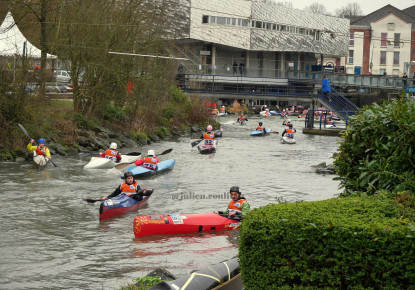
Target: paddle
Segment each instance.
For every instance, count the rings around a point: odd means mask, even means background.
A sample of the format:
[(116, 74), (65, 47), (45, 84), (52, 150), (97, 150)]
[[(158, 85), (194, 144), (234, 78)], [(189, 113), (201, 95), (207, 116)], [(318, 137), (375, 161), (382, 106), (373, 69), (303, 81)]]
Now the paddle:
[[(21, 130), (29, 139), (29, 140), (33, 140), (32, 139), (27, 132), (24, 127), (20, 124), (18, 124), (18, 125)], [(55, 167), (58, 167), (50, 158), (48, 158), (50, 159), (46, 158), (47, 162), (51, 162)], [(33, 143), (36, 145), (36, 142)]]
[[(101, 201), (103, 201), (101, 197), (101, 199), (97, 199), (83, 198), (83, 202), (84, 201), (88, 203), (93, 203)], [(154, 190), (155, 189), (147, 189), (146, 191), (146, 195), (143, 196), (148, 196), (152, 194)], [(142, 190), (139, 191), (139, 192), (136, 193), (141, 193), (144, 191)]]
[[(80, 156), (86, 156), (95, 155), (99, 155), (103, 152), (89, 151), (82, 151), (77, 154)], [(133, 156), (137, 156), (141, 155), (141, 152), (132, 152), (125, 154), (120, 154), (123, 155)]]
[[(129, 165), (133, 163), (131, 162), (127, 162), (129, 163), (120, 163), (115, 166), (116, 169), (121, 170), (128, 166)], [(157, 155), (158, 156), (164, 155), (170, 153), (173, 149), (174, 148), (169, 148), (171, 149), (168, 149)]]
[(198, 144), (202, 141), (204, 140), (202, 139), (198, 139), (200, 140), (193, 141), (191, 144), (192, 147), (196, 146)]

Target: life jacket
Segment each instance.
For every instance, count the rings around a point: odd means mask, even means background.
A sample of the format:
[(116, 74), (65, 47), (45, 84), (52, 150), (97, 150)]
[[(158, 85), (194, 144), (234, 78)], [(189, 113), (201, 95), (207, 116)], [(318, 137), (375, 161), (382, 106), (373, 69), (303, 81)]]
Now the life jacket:
[(107, 149), (105, 152), (105, 158), (108, 159), (113, 160), (111, 161), (117, 162), (117, 157), (118, 151), (116, 150), (111, 149)]
[(124, 182), (125, 183), (121, 184), (120, 189), (122, 193), (133, 193), (137, 192), (138, 183), (139, 182), (135, 181), (130, 185)]
[(235, 201), (232, 200), (229, 204), (228, 207), (228, 214), (232, 211), (234, 211), (240, 214), (241, 216), (242, 212), (242, 204), (245, 202), (247, 202), (245, 198), (240, 198), (239, 200)]
[(221, 112), (225, 112), (225, 108), (221, 108), (220, 111)]
[(255, 129), (258, 130), (262, 131), (264, 129), (260, 126), (259, 126)]
[(212, 112), (212, 114), (217, 114), (218, 112), (218, 110), (217, 109), (213, 109)]
[(212, 132), (207, 132), (206, 134), (205, 132), (203, 136), (204, 140), (204, 144), (207, 145), (212, 145), (214, 144), (215, 134)]
[(246, 119), (245, 116), (241, 116), (240, 115), (239, 120), (245, 120)]
[(36, 153), (37, 155), (41, 155), (46, 156), (46, 151), (47, 147), (45, 146), (42, 148), (41, 148), (38, 146), (36, 146)]
[(143, 167), (154, 170), (157, 170), (157, 160), (155, 158), (151, 157), (145, 157), (144, 160)]
[(294, 138), (294, 136), (295, 130), (293, 129), (288, 128), (287, 130), (286, 128), (286, 132), (285, 136), (289, 138)]

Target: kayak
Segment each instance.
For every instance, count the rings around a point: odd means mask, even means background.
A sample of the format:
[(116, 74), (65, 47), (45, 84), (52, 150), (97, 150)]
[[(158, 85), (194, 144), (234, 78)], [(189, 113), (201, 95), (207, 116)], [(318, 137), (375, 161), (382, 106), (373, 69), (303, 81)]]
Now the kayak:
[(272, 132), (272, 129), (266, 128), (265, 127), (266, 132), (264, 134), (263, 130), (255, 130), (250, 132), (250, 136), (263, 136), (267, 135)]
[(40, 167), (41, 166), (45, 166), (47, 165), (47, 161), (45, 157), (46, 156), (34, 154), (33, 160), (36, 166)]
[[(100, 157), (92, 157), (89, 163), (87, 163), (84, 167), (84, 169), (110, 169), (115, 167), (118, 163), (115, 162), (109, 159)], [(121, 155), (121, 162), (124, 163), (132, 163), (136, 160), (141, 158), (141, 154), (139, 155)]]
[[(126, 171), (130, 171), (133, 173), (134, 177), (136, 177), (140, 175), (149, 175), (157, 173), (170, 169), (172, 169), (175, 164), (175, 160), (174, 159), (170, 159), (168, 160), (160, 161), (157, 165), (157, 170), (148, 169), (141, 166), (133, 166), (129, 167)], [(123, 175), (122, 173), (121, 178), (123, 178), (124, 174)]]
[(286, 144), (295, 144), (296, 142), (297, 141), (293, 138), (289, 138), (284, 136), (283, 138), (282, 136), (281, 143)]
[(220, 112), (216, 115), (219, 117), (220, 116), (226, 116), (227, 114), (227, 112)]
[(214, 213), (205, 213), (203, 214), (178, 214), (156, 215), (150, 215), (138, 216), (134, 218), (134, 233), (135, 237), (155, 235), (180, 234), (188, 233), (207, 232), (222, 230), (230, 230), (239, 229), (241, 224), (241, 220), (230, 219)]
[(147, 192), (148, 196), (144, 196), (141, 201), (136, 200), (124, 194), (120, 194), (120, 195), (111, 199), (106, 200), (101, 203), (99, 211), (99, 220), (103, 220), (111, 218), (122, 215), (129, 212), (136, 210), (144, 205), (147, 201), (153, 192), (153, 190), (148, 190)]
[(221, 289), (221, 287), (228, 289), (240, 289), (241, 279), (240, 267), (238, 262), (238, 258), (233, 258), (233, 259), (219, 263), (210, 267), (195, 271), (190, 274), (172, 281), (163, 281), (155, 285), (150, 289), (155, 290), (173, 290), (182, 289), (191, 290), (214, 289)]
[(216, 152), (216, 148), (218, 141), (216, 140), (214, 140), (214, 144), (211, 145), (207, 144), (199, 144), (197, 148), (198, 148), (198, 151), (202, 154), (209, 154), (214, 153)]

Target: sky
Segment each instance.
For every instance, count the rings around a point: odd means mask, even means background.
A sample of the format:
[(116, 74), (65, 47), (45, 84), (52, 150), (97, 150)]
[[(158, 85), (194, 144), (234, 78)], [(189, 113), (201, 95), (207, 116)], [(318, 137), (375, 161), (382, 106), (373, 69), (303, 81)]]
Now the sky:
[[(389, 4), (401, 10), (415, 5), (415, 0), (366, 0), (362, 1), (354, 0), (336, 0), (338, 1), (332, 0), (287, 0), (287, 2), (291, 2), (294, 8), (303, 9), (313, 3), (319, 3), (323, 5), (327, 9), (329, 13), (334, 14), (335, 10), (342, 7), (347, 6), (347, 4), (357, 2), (360, 6), (364, 14), (365, 15), (369, 14)], [(284, 2), (286, 1), (280, 0), (276, 2)]]

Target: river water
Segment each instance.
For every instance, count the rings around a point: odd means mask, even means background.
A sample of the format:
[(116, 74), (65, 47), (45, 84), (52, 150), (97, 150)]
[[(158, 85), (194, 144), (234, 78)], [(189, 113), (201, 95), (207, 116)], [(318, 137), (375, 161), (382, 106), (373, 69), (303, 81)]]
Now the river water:
[[(303, 121), (293, 120), (298, 132), (295, 145), (281, 144), (282, 120), (274, 116), (267, 119), (251, 118), (246, 126), (235, 125), (236, 116), (218, 118), (224, 131), (215, 154), (203, 156), (189, 144), (200, 136), (182, 137), (177, 140), (157, 143), (131, 150), (146, 153), (148, 149), (155, 149), (157, 153), (169, 148), (174, 148), (168, 155), (160, 156), (161, 160), (173, 158), (177, 161), (174, 169), (167, 173), (138, 180), (142, 188), (155, 188), (154, 193), (145, 207), (136, 212), (102, 222), (98, 218), (99, 203), (89, 204), (82, 201), (83, 197), (96, 198), (110, 194), (121, 182), (120, 176), (121, 172), (115, 169), (105, 170), (83, 170), (90, 157), (54, 157), (57, 168), (51, 167), (37, 172), (32, 163), (0, 162), (1, 193), (0, 222), (1, 227), (0, 248), (0, 289), (37, 289), (41, 288), (100, 289), (117, 289), (133, 282), (134, 278), (145, 275), (154, 268), (163, 267), (178, 277), (189, 274), (191, 270), (203, 268), (237, 256), (237, 239), (238, 231), (138, 238), (134, 238), (133, 219), (137, 214), (202, 213), (226, 209), (230, 199), (220, 198), (234, 185), (238, 185), (250, 204), (252, 209), (281, 201), (311, 201), (329, 199), (340, 193), (338, 181), (332, 181), (333, 175), (321, 175), (314, 173), (311, 166), (322, 162), (333, 163), (331, 157), (338, 147), (339, 137), (308, 135), (302, 134)], [(281, 133), (263, 137), (250, 137), (248, 133), (257, 126), (258, 121), (263, 121), (265, 126)], [(218, 199), (208, 199), (209, 194), (218, 194)]]

